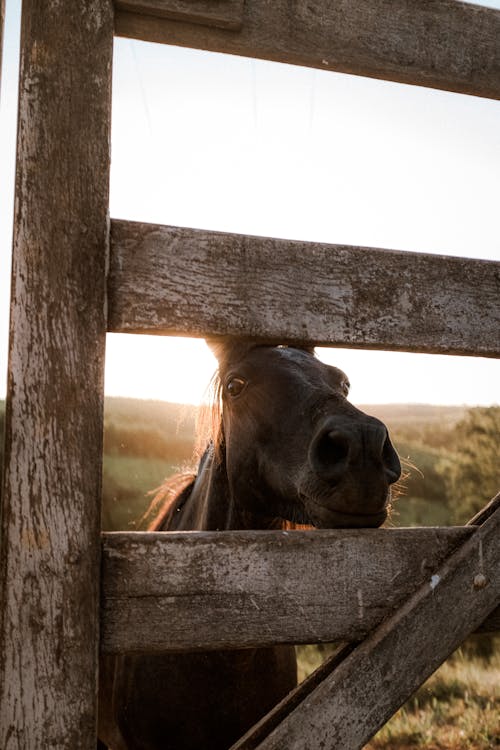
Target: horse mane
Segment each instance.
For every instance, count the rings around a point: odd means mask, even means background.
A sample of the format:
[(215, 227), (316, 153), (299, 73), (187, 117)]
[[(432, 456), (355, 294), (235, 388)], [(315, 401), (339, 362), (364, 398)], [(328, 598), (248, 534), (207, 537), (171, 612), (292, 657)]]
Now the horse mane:
[[(161, 486), (155, 490), (151, 494), (155, 493), (153, 499), (137, 525), (137, 530), (148, 531), (160, 531), (164, 525), (181, 495), (190, 488), (196, 479), (197, 474), (189, 472), (180, 472), (165, 479)], [(314, 526), (298, 524), (284, 519), (278, 518), (272, 526), (275, 530), (312, 530)]]
[(222, 459), (222, 454), (224, 443), (224, 438), (222, 416), (222, 382), (218, 369), (212, 377), (206, 391), (206, 398), (199, 408), (196, 423), (196, 433), (193, 456), (193, 462), (198, 463), (209, 444), (213, 446), (214, 456), (215, 460), (220, 463)]
[(137, 524), (137, 529), (144, 531), (156, 531), (160, 530), (180, 495), (196, 480), (196, 474), (191, 472), (179, 472), (170, 477), (166, 478), (162, 484), (155, 490), (152, 491), (148, 494), (154, 494), (154, 497), (143, 515)]

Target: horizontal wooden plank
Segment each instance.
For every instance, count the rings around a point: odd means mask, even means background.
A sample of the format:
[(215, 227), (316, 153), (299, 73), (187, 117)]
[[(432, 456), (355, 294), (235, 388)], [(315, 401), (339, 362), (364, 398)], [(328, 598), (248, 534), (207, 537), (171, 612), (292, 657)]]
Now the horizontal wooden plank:
[(427, 0), (423, 2), (408, 2), (404, 0), (361, 0), (349, 3), (334, 3), (329, 0), (291, 3), (287, 0), (246, 0), (242, 28), (235, 32), (164, 19), (152, 18), (142, 14), (143, 0), (127, 0), (128, 13), (117, 7), (115, 30), (118, 35), (149, 41), (222, 52), (407, 83), (497, 99), (500, 99), (500, 11), (451, 0)]
[(436, 567), (461, 543), (475, 531), (474, 527), (383, 530), (337, 530), (302, 532), (234, 532), (108, 533), (103, 535), (103, 562), (102, 647), (105, 652), (146, 651), (154, 652), (238, 647), (276, 643), (322, 642), (361, 639), (425, 580), (430, 580)]
[(500, 357), (500, 263), (443, 256), (283, 240), (120, 221), (112, 221), (108, 330), (120, 332), (137, 332), (203, 336), (208, 335), (252, 336), (256, 339), (281, 342), (310, 342), (316, 344)]
[(185, 0), (115, 0), (115, 7), (117, 11), (131, 11), (141, 15), (152, 16), (156, 18), (164, 18), (221, 28), (240, 29), (242, 21), (244, 0), (189, 0), (189, 3)]

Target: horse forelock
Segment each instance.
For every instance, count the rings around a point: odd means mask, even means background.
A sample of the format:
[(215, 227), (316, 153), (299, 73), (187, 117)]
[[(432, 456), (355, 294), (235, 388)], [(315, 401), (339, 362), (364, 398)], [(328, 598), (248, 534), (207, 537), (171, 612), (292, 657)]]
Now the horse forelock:
[(213, 446), (214, 457), (219, 463), (222, 459), (222, 448), (224, 441), (224, 437), (222, 417), (222, 382), (219, 369), (214, 374), (207, 389), (207, 399), (201, 406), (198, 413), (194, 451), (194, 458), (199, 461), (209, 445)]

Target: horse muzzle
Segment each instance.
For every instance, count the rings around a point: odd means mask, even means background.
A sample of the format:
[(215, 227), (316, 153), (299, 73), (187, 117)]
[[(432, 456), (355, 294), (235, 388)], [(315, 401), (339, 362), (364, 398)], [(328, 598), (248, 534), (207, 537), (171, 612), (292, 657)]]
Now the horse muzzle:
[(390, 486), (399, 480), (401, 473), (401, 465), (384, 425), (372, 416), (356, 422), (346, 417), (329, 417), (323, 421), (313, 436), (308, 453), (308, 472), (307, 491), (300, 494), (307, 513), (314, 525), (322, 528), (379, 527), (387, 518), (387, 506), (390, 500)]

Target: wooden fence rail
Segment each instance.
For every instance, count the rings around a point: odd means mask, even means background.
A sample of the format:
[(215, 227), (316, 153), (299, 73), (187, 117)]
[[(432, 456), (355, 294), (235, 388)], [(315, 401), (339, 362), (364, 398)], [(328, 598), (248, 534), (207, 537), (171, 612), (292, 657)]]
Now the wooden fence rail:
[[(421, 584), (431, 580), (436, 569), (454, 550), (476, 531), (473, 527), (287, 532), (108, 533), (103, 535), (102, 621), (101, 646), (105, 652), (145, 651), (170, 651), (267, 645), (275, 643), (323, 642), (361, 639), (390, 614)], [(500, 629), (499, 611), (483, 626), (490, 630)]]
[(111, 263), (108, 288), (109, 300), (108, 329), (112, 331), (204, 335), (244, 335), (281, 342), (306, 341), (313, 343), (500, 357), (500, 262), (275, 239), (120, 221), (113, 221), (111, 236)]
[(118, 35), (150, 41), (228, 53), (372, 77), (498, 99), (500, 95), (500, 11), (452, 0), (428, 0), (421, 2), (366, 0), (349, 3), (335, 3), (330, 0), (291, 3), (287, 0), (254, 0), (222, 2), (207, 0), (186, 3), (179, 0), (117, 0), (115, 30)]

